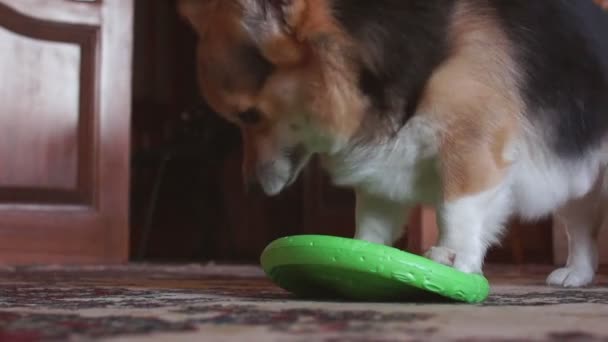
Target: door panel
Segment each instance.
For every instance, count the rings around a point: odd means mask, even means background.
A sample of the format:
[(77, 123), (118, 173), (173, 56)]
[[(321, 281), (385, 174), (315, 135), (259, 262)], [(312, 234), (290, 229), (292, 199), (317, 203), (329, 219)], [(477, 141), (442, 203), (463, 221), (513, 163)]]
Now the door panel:
[[(73, 147), (77, 145), (79, 116), (78, 103), (80, 53), (79, 46), (26, 39), (0, 27), (0, 49), (4, 51), (12, 51), (16, 53), (5, 53), (0, 69), (1, 75), (14, 74), (0, 89), (0, 101), (6, 114), (0, 117), (0, 160), (7, 160), (15, 155), (20, 155), (18, 159), (0, 169), (0, 183), (12, 187), (26, 187), (72, 189), (77, 188), (77, 154)], [(43, 79), (37, 75), (47, 75)], [(65, 85), (58, 88), (57, 84)]]
[(26, 263), (116, 261), (126, 261), (128, 240), (128, 203), (131, 47), (132, 35), (132, 1), (114, 0), (79, 2), (63, 0), (46, 1), (20, 0), (0, 1), (0, 73), (4, 76), (0, 88), (0, 263)]
[[(3, 0), (2, 2), (7, 4), (12, 8), (20, 13), (26, 14), (28, 17), (42, 21), (53, 22), (64, 24), (78, 24), (96, 26), (100, 26), (103, 13), (99, 5), (106, 3), (111, 3), (115, 0)], [(131, 0), (125, 1), (130, 4)]]

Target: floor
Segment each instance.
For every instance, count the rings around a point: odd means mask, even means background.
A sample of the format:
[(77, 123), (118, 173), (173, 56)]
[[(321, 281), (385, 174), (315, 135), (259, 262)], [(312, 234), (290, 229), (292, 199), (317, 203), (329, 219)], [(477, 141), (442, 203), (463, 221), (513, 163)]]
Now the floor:
[(169, 266), (165, 265), (129, 265), (120, 267), (101, 267), (77, 268), (53, 267), (7, 268), (0, 271), (0, 341), (32, 342), (39, 341), (191, 341), (463, 341), (608, 341), (608, 276), (600, 276), (595, 287), (582, 290), (566, 290), (545, 287), (542, 282), (547, 270), (539, 267), (518, 268), (490, 267), (487, 272), (493, 288), (491, 297), (481, 305), (445, 304), (372, 303), (319, 302), (298, 300), (272, 285), (257, 267), (241, 266), (194, 265)]

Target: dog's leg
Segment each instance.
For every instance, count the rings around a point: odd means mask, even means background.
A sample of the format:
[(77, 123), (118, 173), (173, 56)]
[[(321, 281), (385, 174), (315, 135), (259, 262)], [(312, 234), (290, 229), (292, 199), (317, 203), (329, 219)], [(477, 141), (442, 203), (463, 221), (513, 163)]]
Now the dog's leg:
[(519, 77), (513, 71), (518, 68), (509, 51), (510, 42), (499, 22), (486, 16), (476, 17), (476, 11), (467, 10), (468, 2), (457, 2), (462, 7), (452, 24), (455, 45), (451, 58), (436, 70), (428, 82), (417, 111), (438, 125), (438, 167), (442, 184), (442, 200), (438, 208), (440, 235), (437, 247), (432, 248), (426, 255), (433, 260), (451, 265), (464, 272), (481, 273), (487, 248), (498, 239), (505, 220), (511, 212), (510, 173), (511, 167), (517, 158), (517, 143), (523, 126), (521, 113), (525, 112), (524, 102), (519, 95)]
[(409, 209), (404, 204), (384, 199), (377, 196), (370, 195), (362, 191), (356, 191), (356, 229), (355, 238), (358, 239), (381, 244), (390, 245), (394, 244), (404, 234), (404, 226), (409, 215)]
[(468, 273), (482, 273), (482, 266), (488, 247), (497, 241), (503, 229), (505, 221), (510, 213), (510, 206), (508, 193), (504, 187), (500, 186), (492, 190), (446, 202), (438, 209), (438, 219), (440, 234), (437, 246), (432, 248), (426, 253), (427, 257), (437, 262), (451, 266)]
[[(446, 132), (439, 149), (439, 166), (441, 177), (443, 198), (438, 207), (439, 240), (437, 246), (430, 249), (426, 255), (430, 259), (451, 266), (466, 273), (482, 273), (483, 262), (488, 248), (499, 240), (506, 221), (512, 213), (511, 183), (509, 173), (511, 163), (507, 152), (511, 141), (512, 129), (507, 123), (503, 126), (487, 124), (486, 126), (466, 123), (471, 127), (455, 127)], [(466, 134), (468, 128), (477, 134)]]
[(551, 286), (578, 287), (586, 286), (592, 283), (598, 267), (597, 237), (602, 221), (602, 213), (603, 205), (601, 205), (597, 196), (592, 195), (579, 200), (573, 201), (562, 208), (556, 213), (555, 218), (561, 222), (566, 228), (568, 236), (569, 253), (566, 266), (558, 269), (551, 273), (546, 282)]

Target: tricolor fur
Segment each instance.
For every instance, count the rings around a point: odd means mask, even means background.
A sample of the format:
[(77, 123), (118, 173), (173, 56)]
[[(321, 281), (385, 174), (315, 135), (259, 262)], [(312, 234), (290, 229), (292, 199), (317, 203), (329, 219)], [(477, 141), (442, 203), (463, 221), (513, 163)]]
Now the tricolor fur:
[(203, 96), (218, 113), (241, 127), (245, 153), (243, 168), (245, 181), (275, 196), (291, 183), (313, 155), (319, 156), (337, 185), (352, 187), (357, 192), (357, 238), (390, 245), (401, 236), (408, 209), (420, 203), (436, 206), (441, 230), (438, 244), (427, 253), (430, 258), (468, 272), (481, 272), (486, 249), (499, 241), (506, 220), (515, 214), (532, 220), (554, 213), (568, 225), (571, 255), (565, 268), (554, 271), (547, 281), (552, 285), (579, 286), (591, 284), (597, 267), (596, 233), (604, 223), (608, 192), (608, 42), (608, 17), (588, 0), (182, 0), (179, 8), (199, 34), (199, 77)]

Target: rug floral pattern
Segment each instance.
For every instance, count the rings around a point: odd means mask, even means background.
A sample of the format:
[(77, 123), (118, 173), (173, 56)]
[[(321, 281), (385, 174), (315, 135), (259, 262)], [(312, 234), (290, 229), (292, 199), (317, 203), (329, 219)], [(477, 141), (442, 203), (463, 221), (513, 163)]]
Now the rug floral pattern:
[(0, 342), (69, 341), (111, 340), (120, 341), (388, 341), (415, 341), (438, 340), (467, 341), (608, 341), (608, 288), (603, 280), (594, 288), (575, 290), (547, 288), (537, 276), (491, 277), (494, 292), (486, 302), (478, 305), (453, 304), (316, 302), (300, 300), (277, 288), (265, 279), (256, 267), (177, 266), (133, 265), (122, 267), (70, 268), (37, 268), (7, 269), (0, 272)]

